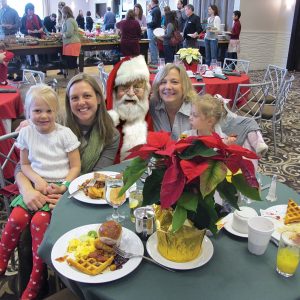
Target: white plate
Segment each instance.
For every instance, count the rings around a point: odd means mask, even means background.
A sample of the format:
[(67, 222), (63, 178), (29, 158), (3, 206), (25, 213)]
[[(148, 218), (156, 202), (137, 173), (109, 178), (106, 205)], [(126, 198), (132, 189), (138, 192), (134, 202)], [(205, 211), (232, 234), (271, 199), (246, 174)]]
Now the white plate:
[(146, 246), (148, 253), (154, 260), (167, 267), (174, 269), (183, 270), (187, 270), (197, 268), (205, 264), (210, 260), (213, 255), (214, 249), (213, 245), (209, 238), (205, 236), (202, 244), (202, 248), (200, 253), (198, 257), (193, 260), (189, 262), (181, 263), (177, 263), (169, 260), (165, 258), (158, 252), (157, 247), (157, 234), (155, 231), (149, 238), (147, 242)]
[[(284, 225), (284, 218), (286, 213), (287, 207), (287, 205), (277, 205), (268, 208), (264, 210), (260, 210), (261, 215), (265, 217), (269, 217), (272, 221), (274, 224), (274, 231), (272, 235), (272, 237), (278, 241), (280, 240), (280, 234), (279, 229), (284, 227), (285, 226), (291, 226), (289, 225)], [(276, 215), (280, 217), (280, 219), (276, 219)]]
[(227, 231), (232, 234), (239, 237), (248, 238), (248, 233), (241, 233), (233, 229), (232, 227), (233, 213), (231, 213), (227, 215), (223, 220), (225, 222), (224, 227), (226, 230)]
[(188, 36), (193, 37), (194, 34), (187, 34)]
[(153, 33), (156, 37), (160, 37), (165, 35), (165, 30), (162, 28), (158, 28), (154, 29)]
[[(90, 173), (86, 174), (80, 176), (72, 181), (69, 187), (69, 192), (70, 194), (74, 192), (78, 189), (78, 186), (85, 182), (88, 179), (92, 179), (94, 176), (95, 171)], [(78, 200), (82, 202), (93, 204), (99, 204), (104, 205), (102, 204), (107, 204), (106, 200), (101, 198), (97, 199), (92, 199), (84, 194), (85, 193), (81, 190), (76, 193), (73, 197)], [(117, 172), (107, 171), (100, 171), (96, 173), (100, 173), (109, 176), (115, 176), (119, 174), (121, 174)], [(126, 193), (126, 197), (130, 196), (129, 195), (129, 191), (136, 189), (136, 184), (134, 184)]]
[[(121, 278), (127, 275), (136, 269), (140, 263), (143, 257), (137, 257), (129, 259), (129, 261), (124, 264), (121, 269), (114, 271), (109, 271), (95, 276), (91, 276), (80, 272), (74, 268), (68, 265), (67, 261), (61, 262), (56, 261), (56, 258), (61, 257), (68, 254), (66, 251), (68, 246), (69, 241), (84, 234), (91, 230), (98, 230), (100, 224), (89, 224), (91, 225), (86, 225), (73, 229), (66, 233), (57, 240), (52, 250), (51, 254), (51, 258), (53, 265), (58, 272), (64, 276), (70, 279), (78, 282), (91, 283), (101, 283), (113, 281), (117, 279)], [(120, 244), (120, 248), (126, 251), (142, 255), (144, 254), (144, 248), (142, 242), (138, 236), (133, 232), (128, 229), (123, 227), (122, 236)]]
[(214, 75), (204, 75), (206, 74), (202, 75), (202, 77), (207, 78), (214, 78)]

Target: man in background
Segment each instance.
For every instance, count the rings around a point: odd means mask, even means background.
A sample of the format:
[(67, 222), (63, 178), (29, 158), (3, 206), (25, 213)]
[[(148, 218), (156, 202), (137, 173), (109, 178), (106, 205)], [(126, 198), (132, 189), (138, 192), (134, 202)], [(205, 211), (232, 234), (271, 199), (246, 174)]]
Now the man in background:
[(48, 31), (46, 32), (52, 33), (56, 33), (56, 19), (57, 17), (55, 13), (53, 13), (49, 16), (46, 16), (44, 19), (43, 23), (45, 28)]
[(0, 13), (0, 31), (1, 35), (6, 36), (11, 35), (15, 35), (18, 31), (20, 27), (20, 18), (16, 10), (7, 5), (7, 0), (1, 0), (2, 8), (1, 6)]
[(107, 7), (107, 11), (104, 16), (104, 29), (107, 30), (114, 29), (116, 21), (115, 13), (111, 12), (111, 7)]
[(197, 16), (194, 12), (194, 6), (190, 4), (187, 4), (184, 9), (185, 9), (185, 13), (187, 17), (184, 27), (183, 32), (184, 41), (183, 42), (183, 47), (188, 48), (197, 48), (197, 39), (202, 29), (199, 16)]
[(184, 25), (187, 18), (184, 7), (183, 2), (182, 0), (178, 0), (177, 5), (176, 15), (178, 23), (178, 27), (180, 32), (183, 32)]

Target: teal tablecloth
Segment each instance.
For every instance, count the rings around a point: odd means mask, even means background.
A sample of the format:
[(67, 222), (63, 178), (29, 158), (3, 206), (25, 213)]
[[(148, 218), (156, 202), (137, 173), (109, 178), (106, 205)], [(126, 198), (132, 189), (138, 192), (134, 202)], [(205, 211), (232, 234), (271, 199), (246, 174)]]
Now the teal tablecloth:
[[(239, 238), (227, 233), (224, 228), (216, 238), (210, 238), (214, 246), (214, 253), (212, 259), (205, 265), (196, 269), (171, 273), (153, 264), (143, 261), (136, 270), (125, 277), (113, 282), (100, 284), (88, 284), (75, 282), (61, 276), (62, 281), (82, 299), (106, 299), (131, 300), (140, 299), (144, 300), (161, 299), (181, 299), (218, 299), (245, 300), (252, 299), (293, 300), (300, 299), (300, 269), (295, 276), (287, 279), (280, 276), (275, 271), (277, 247), (271, 242), (264, 256), (256, 256), (249, 253), (247, 249), (247, 239)], [(51, 250), (57, 239), (65, 233), (74, 228), (83, 225), (104, 222), (106, 216), (112, 212), (112, 208), (105, 205), (96, 205), (86, 204), (73, 199), (68, 199), (66, 192), (54, 211), (51, 222), (40, 248), (39, 253), (46, 263), (52, 267), (51, 258)], [(277, 188), (278, 201), (273, 203), (265, 201), (258, 203), (253, 202), (251, 206), (257, 209), (279, 204), (287, 203), (289, 197), (299, 201), (299, 195), (293, 190), (282, 184), (278, 183)], [(134, 231), (134, 226), (129, 220), (129, 210), (126, 202), (121, 208), (128, 216), (123, 226)], [(120, 171), (122, 164), (108, 168), (112, 171)], [(262, 176), (264, 184), (271, 181), (270, 177)], [(266, 196), (267, 191), (263, 191), (263, 197)]]

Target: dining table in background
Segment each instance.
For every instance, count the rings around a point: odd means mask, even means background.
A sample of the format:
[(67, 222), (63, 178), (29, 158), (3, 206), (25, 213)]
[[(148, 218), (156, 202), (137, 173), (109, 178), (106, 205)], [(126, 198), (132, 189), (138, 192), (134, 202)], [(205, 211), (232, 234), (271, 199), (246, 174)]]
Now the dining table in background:
[[(212, 78), (204, 78), (204, 76), (202, 81), (198, 81), (194, 78), (196, 77), (191, 77), (192, 84), (195, 85), (201, 83), (205, 83), (205, 87), (206, 93), (213, 95), (218, 94), (220, 94), (223, 98), (227, 99), (231, 99), (233, 101), (239, 84), (246, 84), (250, 83), (250, 79), (248, 75), (246, 74), (242, 74), (239, 76), (234, 76), (226, 75), (228, 79), (222, 79), (214, 77)], [(152, 73), (150, 73), (150, 79), (151, 85), (154, 80), (156, 74)]]
[[(276, 258), (277, 248), (272, 242), (264, 255), (258, 256), (249, 253), (247, 247), (247, 239), (235, 236), (222, 229), (216, 237), (210, 237), (215, 251), (210, 261), (200, 267), (189, 270), (180, 270), (173, 273), (143, 260), (137, 268), (126, 276), (115, 281), (95, 284), (77, 282), (60, 275), (61, 280), (81, 299), (124, 300), (141, 299), (145, 300), (162, 299), (170, 300), (195, 299), (226, 299), (237, 300), (270, 299), (274, 300), (291, 299), (299, 299), (300, 291), (299, 283), (300, 277), (299, 269), (293, 278), (284, 278), (276, 273)], [(74, 198), (68, 199), (68, 191), (60, 200), (53, 212), (51, 221), (39, 250), (42, 259), (52, 268), (51, 251), (55, 243), (63, 234), (77, 227), (89, 224), (101, 224), (111, 212), (112, 208), (107, 205), (94, 205), (78, 201)], [(277, 188), (278, 202), (271, 202), (266, 201), (252, 202), (251, 206), (258, 211), (277, 204), (286, 204), (289, 198), (300, 199), (298, 194), (284, 184), (278, 183)], [(127, 201), (120, 209), (128, 216), (122, 226), (134, 231), (134, 225), (130, 220)], [(128, 163), (127, 162), (106, 168), (106, 170), (122, 172)], [(267, 176), (261, 176), (262, 184), (270, 183), (271, 178)], [(264, 201), (268, 190), (264, 190), (261, 195)], [(61, 248), (61, 254), (65, 256), (65, 251)]]
[[(0, 85), (0, 136), (7, 134), (11, 132), (11, 128), (12, 120), (18, 118), (24, 114), (24, 107), (19, 91), (15, 87), (7, 85)], [(0, 152), (6, 154), (7, 154), (13, 144), (14, 140), (8, 139), (0, 143)], [(13, 178), (15, 165), (9, 162), (8, 162), (4, 170), (4, 174), (5, 178)], [(17, 161), (19, 154), (17, 150), (16, 150), (12, 158)], [(15, 92), (4, 92), (5, 89), (15, 90)], [(0, 157), (0, 164), (4, 161), (3, 157)]]

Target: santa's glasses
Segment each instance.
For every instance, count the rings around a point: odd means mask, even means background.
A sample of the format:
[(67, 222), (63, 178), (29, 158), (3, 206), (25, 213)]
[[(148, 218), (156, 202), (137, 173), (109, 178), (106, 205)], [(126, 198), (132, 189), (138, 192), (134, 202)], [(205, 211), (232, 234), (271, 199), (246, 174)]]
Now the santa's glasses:
[(144, 83), (135, 83), (131, 84), (123, 85), (118, 86), (118, 89), (120, 92), (127, 93), (132, 89), (133, 90), (135, 94), (142, 92), (144, 89)]

